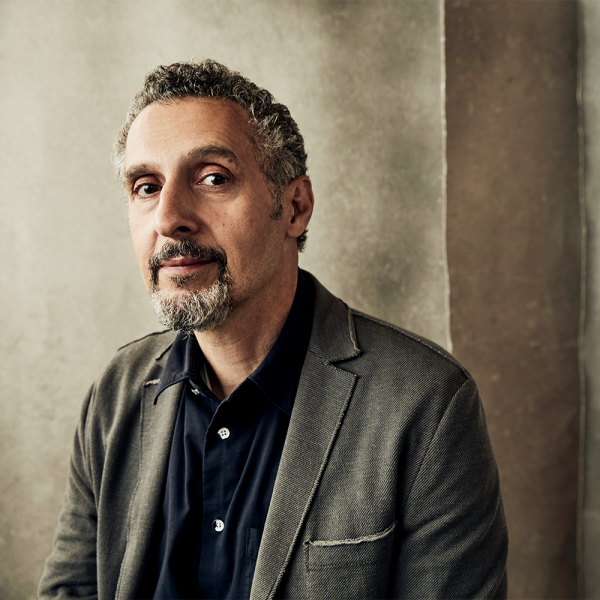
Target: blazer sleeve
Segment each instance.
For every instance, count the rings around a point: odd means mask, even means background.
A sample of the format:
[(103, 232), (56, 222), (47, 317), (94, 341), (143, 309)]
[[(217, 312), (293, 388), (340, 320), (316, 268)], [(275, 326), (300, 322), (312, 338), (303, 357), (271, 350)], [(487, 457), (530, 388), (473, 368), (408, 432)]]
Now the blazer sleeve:
[(85, 434), (88, 411), (92, 396), (91, 389), (83, 405), (80, 421), (76, 430), (69, 467), (67, 486), (54, 542), (53, 552), (47, 560), (38, 591), (41, 600), (75, 598), (97, 599), (96, 541), (97, 527), (97, 515), (89, 465), (86, 459), (86, 447)]
[(442, 598), (446, 599), (489, 598), (506, 598), (507, 590), (506, 563), (508, 548), (508, 536), (501, 496), (498, 471), (487, 430), (483, 409), (474, 381), (469, 377), (454, 396), (438, 425), (401, 513), (402, 530), (395, 545), (389, 595), (394, 598)]

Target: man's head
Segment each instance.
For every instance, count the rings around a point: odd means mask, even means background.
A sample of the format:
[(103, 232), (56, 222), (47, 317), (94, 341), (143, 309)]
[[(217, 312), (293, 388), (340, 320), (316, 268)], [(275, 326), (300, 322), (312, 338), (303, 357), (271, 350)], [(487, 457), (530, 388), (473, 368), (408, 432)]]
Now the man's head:
[[(213, 60), (207, 59), (199, 63), (189, 62), (158, 66), (146, 76), (143, 89), (134, 97), (123, 125), (117, 136), (114, 146), (113, 157), (119, 178), (123, 183), (123, 169), (127, 139), (131, 125), (142, 110), (153, 103), (167, 103), (188, 98), (225, 99), (234, 102), (243, 108), (247, 117), (256, 158), (269, 185), (274, 199), (273, 213), (275, 219), (280, 217), (283, 190), (289, 182), (307, 172), (307, 157), (302, 136), (297, 125), (286, 106), (277, 102), (269, 91), (259, 87), (241, 74)], [(306, 231), (297, 240), (298, 250), (303, 251), (306, 241)]]
[(311, 215), (313, 200), (310, 182), (305, 174), (305, 155), (297, 128), (286, 109), (274, 103), (271, 96), (242, 77), (213, 62), (160, 67), (148, 76), (144, 90), (137, 96), (115, 146), (115, 156), (120, 175), (129, 197), (129, 218), (135, 252), (156, 312), (163, 324), (184, 331), (209, 330), (221, 324), (235, 307), (246, 307), (240, 314), (251, 317), (258, 310), (269, 311), (269, 303), (275, 304), (297, 268), (298, 240), (303, 235)]

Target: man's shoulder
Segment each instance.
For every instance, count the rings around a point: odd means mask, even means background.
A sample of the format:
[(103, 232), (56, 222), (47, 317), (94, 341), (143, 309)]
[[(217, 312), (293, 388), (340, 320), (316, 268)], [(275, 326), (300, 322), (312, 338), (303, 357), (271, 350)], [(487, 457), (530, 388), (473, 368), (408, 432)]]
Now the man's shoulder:
[(154, 356), (158, 358), (170, 348), (178, 332), (171, 330), (164, 330), (157, 332), (153, 332), (130, 342), (118, 348), (115, 357), (125, 358), (142, 357), (149, 357)]
[(435, 380), (450, 378), (458, 383), (471, 378), (467, 370), (445, 349), (424, 337), (376, 317), (350, 307), (330, 292), (311, 275), (316, 289), (315, 317), (313, 325), (313, 342), (310, 347), (317, 354), (329, 362), (343, 362), (346, 366), (381, 374), (387, 373), (406, 378), (421, 378)]
[(168, 352), (172, 345), (177, 333), (172, 331), (161, 331), (152, 333), (121, 346), (103, 370), (96, 382), (96, 386), (102, 387), (111, 386), (119, 386), (121, 382), (143, 385), (147, 380), (159, 377), (165, 362)]
[(454, 373), (468, 379), (470, 375), (463, 365), (446, 349), (425, 337), (371, 315), (355, 309), (350, 309), (353, 317), (356, 335), (362, 354), (369, 353), (379, 360), (387, 356), (393, 359), (400, 359), (404, 362), (412, 362), (416, 361), (424, 366), (431, 366), (435, 365), (440, 369)]
[(93, 383), (91, 390), (82, 408), (82, 416), (89, 426), (97, 428), (103, 438), (111, 428), (115, 422), (126, 420), (125, 416), (139, 410), (143, 390), (152, 388), (149, 384), (155, 383), (160, 379), (168, 353), (177, 332), (165, 331), (149, 334), (120, 347)]
[(440, 406), (446, 406), (458, 391), (469, 381), (471, 386), (475, 385), (469, 372), (448, 351), (426, 338), (378, 318), (349, 308), (352, 318), (356, 340), (360, 353), (353, 359), (344, 363), (344, 367), (361, 377), (369, 389), (385, 390), (385, 394), (392, 403), (395, 396), (401, 398), (404, 406), (423, 401), (427, 404), (441, 402)]

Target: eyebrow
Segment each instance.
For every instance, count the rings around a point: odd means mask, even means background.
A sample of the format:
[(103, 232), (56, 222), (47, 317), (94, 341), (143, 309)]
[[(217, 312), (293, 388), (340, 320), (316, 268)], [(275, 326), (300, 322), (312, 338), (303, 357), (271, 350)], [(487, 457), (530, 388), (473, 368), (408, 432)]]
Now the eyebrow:
[(207, 145), (209, 146), (204, 146), (193, 149), (188, 153), (187, 157), (203, 161), (214, 158), (219, 158), (224, 159), (234, 164), (237, 168), (241, 168), (238, 158), (234, 152), (226, 148), (216, 145)]
[[(202, 161), (207, 161), (211, 159), (223, 159), (231, 163), (237, 168), (241, 170), (241, 166), (239, 162), (238, 158), (234, 152), (226, 148), (216, 145), (209, 145), (195, 148), (191, 150), (187, 153), (186, 158)], [(139, 163), (128, 168), (124, 174), (124, 181), (129, 181), (143, 175), (150, 173), (157, 168), (150, 163)]]

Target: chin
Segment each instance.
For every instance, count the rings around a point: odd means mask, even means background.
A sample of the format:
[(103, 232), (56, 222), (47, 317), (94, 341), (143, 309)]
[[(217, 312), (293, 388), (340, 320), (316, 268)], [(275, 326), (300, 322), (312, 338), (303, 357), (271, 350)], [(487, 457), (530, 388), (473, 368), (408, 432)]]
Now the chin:
[(213, 329), (224, 322), (229, 315), (233, 304), (231, 296), (230, 284), (228, 278), (220, 278), (210, 286), (191, 290), (188, 282), (188, 287), (164, 290), (157, 286), (151, 287), (151, 300), (154, 311), (160, 323), (167, 328), (188, 333), (194, 331), (205, 331)]

